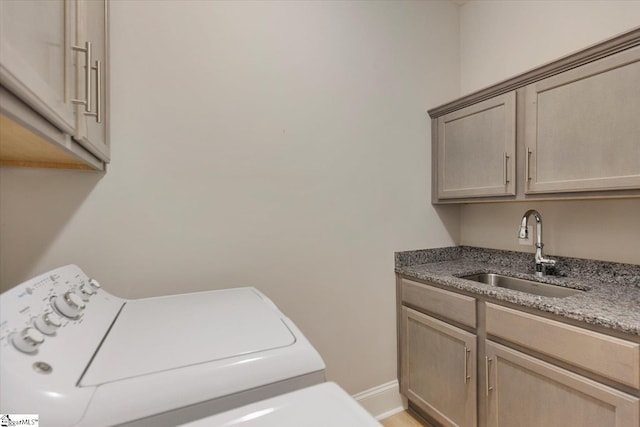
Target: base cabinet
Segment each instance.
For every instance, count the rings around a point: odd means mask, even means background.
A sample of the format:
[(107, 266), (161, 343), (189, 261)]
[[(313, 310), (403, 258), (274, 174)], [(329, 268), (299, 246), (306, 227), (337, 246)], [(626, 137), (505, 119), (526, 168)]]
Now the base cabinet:
[(400, 391), (408, 400), (412, 408), (426, 417), (435, 426), (488, 427), (640, 427), (640, 339), (634, 336), (618, 337), (498, 304), (481, 296), (473, 297), (397, 276), (398, 351)]
[(488, 376), (487, 389), (488, 427), (540, 427), (630, 427), (640, 425), (640, 399), (634, 397), (499, 344), (487, 340), (486, 347), (486, 371)]
[(402, 307), (401, 361), (402, 365), (401, 392), (436, 421), (444, 426), (476, 427), (477, 409), (476, 343), (477, 339), (475, 335), (407, 307)]

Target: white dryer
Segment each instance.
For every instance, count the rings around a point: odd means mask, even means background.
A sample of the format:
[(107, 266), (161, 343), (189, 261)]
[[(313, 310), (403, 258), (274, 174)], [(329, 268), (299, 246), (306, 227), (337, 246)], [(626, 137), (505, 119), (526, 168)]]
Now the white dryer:
[(295, 391), (228, 411), (186, 424), (184, 427), (329, 427), (382, 427), (379, 423), (342, 389), (334, 383), (328, 382), (300, 390)]
[(0, 413), (38, 414), (43, 426), (110, 425), (168, 426), (187, 422), (324, 381), (324, 362), (304, 336), (265, 295), (250, 287), (132, 300), (122, 299), (109, 294), (95, 280), (89, 279), (76, 265), (68, 265), (29, 280), (0, 295)]

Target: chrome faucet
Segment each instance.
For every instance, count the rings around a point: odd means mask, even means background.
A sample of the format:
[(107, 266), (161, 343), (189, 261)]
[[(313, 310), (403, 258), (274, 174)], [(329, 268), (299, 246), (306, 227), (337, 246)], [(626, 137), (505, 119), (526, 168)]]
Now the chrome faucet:
[(542, 251), (543, 246), (542, 239), (542, 218), (538, 211), (534, 210), (527, 210), (522, 218), (519, 233), (519, 239), (528, 239), (528, 220), (530, 216), (533, 216), (536, 222), (536, 241), (535, 245), (536, 249), (535, 256), (535, 276), (541, 277), (545, 275), (546, 266), (552, 266), (556, 264), (556, 260), (545, 258)]

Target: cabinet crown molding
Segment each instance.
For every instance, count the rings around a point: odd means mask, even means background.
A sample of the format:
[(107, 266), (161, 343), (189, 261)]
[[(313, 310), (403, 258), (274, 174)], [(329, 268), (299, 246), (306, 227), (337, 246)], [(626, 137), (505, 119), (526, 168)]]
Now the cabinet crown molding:
[(636, 46), (640, 45), (640, 26), (631, 30), (588, 47), (584, 49), (520, 74), (447, 103), (429, 110), (428, 114), (433, 119), (473, 104), (523, 87), (527, 85), (605, 57)]

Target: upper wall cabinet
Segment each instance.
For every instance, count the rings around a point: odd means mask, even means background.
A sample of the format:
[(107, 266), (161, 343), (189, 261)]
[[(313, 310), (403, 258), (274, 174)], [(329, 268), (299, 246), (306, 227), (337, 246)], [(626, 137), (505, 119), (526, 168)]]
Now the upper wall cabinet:
[(64, 0), (53, 0), (49, 1), (0, 1), (0, 64), (2, 72), (2, 84), (6, 87), (57, 127), (70, 134), (74, 132), (75, 124), (74, 106), (69, 95), (70, 71), (71, 62), (67, 60), (71, 48), (70, 37), (70, 21), (68, 3)]
[(640, 46), (543, 80), (527, 86), (525, 90), (525, 138), (526, 156), (525, 193), (530, 193), (640, 188)]
[(105, 0), (25, 0), (21, 1), (0, 1), (0, 116), (1, 122), (0, 165), (21, 166), (104, 169), (104, 164), (109, 161), (109, 145), (107, 136), (108, 92), (107, 4)]
[[(109, 90), (107, 69), (108, 61), (108, 51), (107, 47), (108, 33), (108, 15), (107, 2), (103, 0), (84, 0), (76, 2), (76, 39), (82, 47), (83, 59), (79, 60), (76, 54), (76, 94), (84, 94), (83, 102), (77, 104), (76, 125), (74, 138), (97, 157), (105, 161), (109, 161), (109, 144), (107, 123)], [(88, 45), (90, 54), (86, 54)]]
[(594, 46), (429, 111), (432, 121), (432, 203), (456, 203), (585, 198), (640, 197), (640, 59), (640, 27)]
[(453, 112), (437, 118), (437, 143), (438, 165), (437, 190), (439, 198), (479, 197), (497, 195), (515, 195), (515, 186), (513, 177), (515, 176), (516, 118), (515, 92), (510, 92)]

